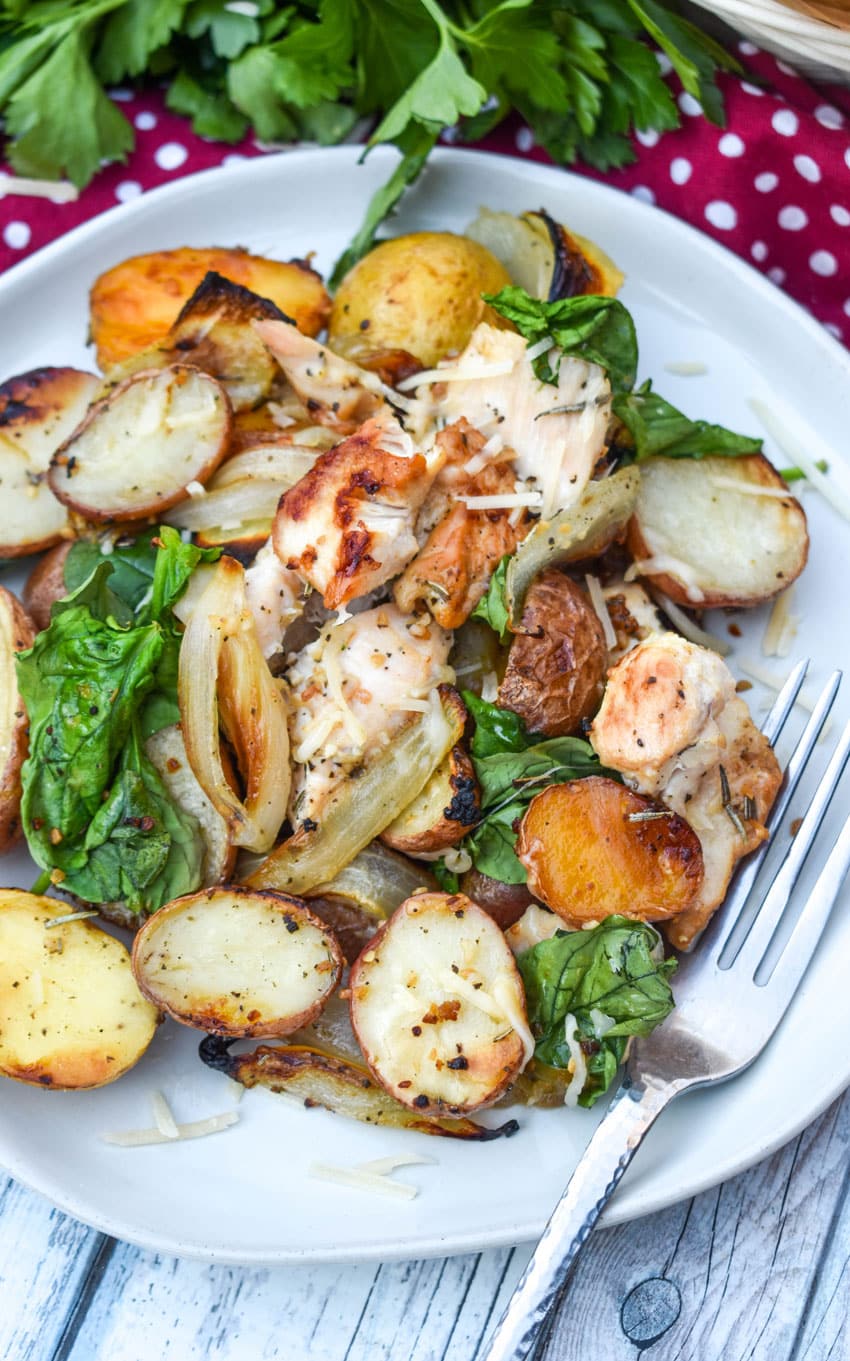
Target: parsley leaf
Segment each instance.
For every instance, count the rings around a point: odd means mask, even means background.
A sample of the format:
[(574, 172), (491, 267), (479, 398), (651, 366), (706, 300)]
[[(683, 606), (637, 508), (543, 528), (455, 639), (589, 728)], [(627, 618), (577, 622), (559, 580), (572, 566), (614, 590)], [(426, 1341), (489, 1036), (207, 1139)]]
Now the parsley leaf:
[(114, 84), (129, 76), (137, 76), (145, 70), (152, 54), (167, 43), (173, 32), (180, 26), (187, 0), (126, 0), (108, 19), (101, 36), (96, 59), (97, 73), (107, 84)]

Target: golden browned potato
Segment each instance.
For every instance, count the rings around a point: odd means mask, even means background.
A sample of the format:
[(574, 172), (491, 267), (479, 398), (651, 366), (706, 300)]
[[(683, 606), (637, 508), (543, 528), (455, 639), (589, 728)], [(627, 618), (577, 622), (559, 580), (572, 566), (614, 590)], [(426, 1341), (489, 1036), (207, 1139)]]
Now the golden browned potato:
[(371, 1071), (384, 1088), (405, 1105), (424, 1114), (460, 1114), (491, 1104), (504, 1092), (532, 1054), (534, 1046), (525, 1011), (523, 986), (503, 933), (489, 915), (462, 894), (421, 893), (404, 902), (361, 953), (350, 974), (351, 1024)]
[(37, 561), (27, 580), (22, 593), (24, 605), (38, 631), (48, 628), (52, 605), (68, 593), (64, 577), (64, 564), (73, 542), (70, 539), (56, 545)]
[(78, 429), (52, 457), (48, 479), (51, 491), (60, 501), (89, 520), (104, 523), (153, 518), (183, 499), (210, 477), (227, 452), (232, 418), (231, 406), (225, 390), (216, 380), (194, 368), (175, 364), (158, 371), (143, 371), (126, 379), (92, 407)]
[(462, 746), (455, 746), (434, 773), (420, 794), (381, 834), (381, 841), (395, 850), (414, 855), (442, 850), (456, 844), (477, 821), (480, 815), (479, 792), (471, 760)]
[(533, 583), (526, 594), (520, 632), (514, 637), (498, 692), (498, 704), (518, 714), (532, 732), (556, 737), (576, 732), (583, 719), (593, 716), (601, 698), (608, 656), (603, 627), (582, 588), (556, 569), (547, 569)]
[(22, 833), (19, 819), (21, 792), (21, 768), (27, 754), (28, 718), (17, 685), (15, 662), (15, 654), (31, 646), (36, 634), (32, 621), (15, 597), (4, 588), (0, 586), (0, 854), (10, 850)]
[(47, 549), (71, 534), (67, 509), (58, 501), (44, 479), (52, 456), (82, 421), (100, 383), (95, 375), (71, 368), (43, 368), (22, 373), (0, 384), (0, 558), (14, 558)]
[(479, 321), (500, 322), (482, 300), (481, 293), (494, 293), (512, 282), (506, 270), (486, 248), (465, 237), (447, 233), (423, 232), (399, 237), (379, 244), (345, 276), (335, 297), (329, 327), (329, 342), (341, 355), (359, 354), (361, 364), (366, 338), (374, 351), (402, 349), (429, 368), (447, 355), (462, 350)]
[(805, 511), (788, 489), (787, 483), (762, 454), (739, 457), (710, 456), (699, 460), (654, 457), (641, 464), (640, 490), (627, 533), (627, 547), (639, 565), (640, 573), (679, 605), (706, 608), (757, 605), (775, 596), (793, 582), (806, 565), (809, 543)]
[(289, 1035), (314, 1019), (339, 983), (343, 965), (342, 951), (330, 930), (299, 899), (237, 887), (215, 887), (174, 900), (149, 918), (135, 937), (132, 958), (134, 975), (143, 993), (175, 1020), (200, 1030), (236, 1037)]
[(254, 256), (241, 249), (198, 249), (186, 247), (175, 250), (130, 257), (98, 277), (90, 293), (91, 333), (100, 367), (106, 370), (160, 341), (168, 332), (183, 306), (211, 270), (273, 303), (309, 335), (316, 335), (326, 323), (330, 310), (330, 300), (320, 276), (304, 261), (280, 262)]
[(76, 1089), (103, 1086), (121, 1076), (141, 1057), (153, 1037), (159, 1019), (157, 1009), (142, 996), (134, 980), (126, 947), (87, 919), (48, 924), (74, 910), (66, 903), (13, 889), (0, 890), (0, 1073), (26, 1083), (56, 1089)]
[(502, 930), (506, 930), (521, 918), (526, 909), (534, 900), (526, 884), (506, 884), (494, 879), (476, 869), (471, 869), (462, 876), (460, 886), (462, 892), (490, 915)]
[(529, 890), (575, 929), (615, 914), (646, 921), (664, 920), (686, 910), (698, 895), (703, 879), (703, 861), (699, 838), (686, 821), (647, 796), (636, 794), (625, 786), (605, 777), (591, 777), (548, 787), (532, 800), (521, 824), (516, 853), (527, 870)]

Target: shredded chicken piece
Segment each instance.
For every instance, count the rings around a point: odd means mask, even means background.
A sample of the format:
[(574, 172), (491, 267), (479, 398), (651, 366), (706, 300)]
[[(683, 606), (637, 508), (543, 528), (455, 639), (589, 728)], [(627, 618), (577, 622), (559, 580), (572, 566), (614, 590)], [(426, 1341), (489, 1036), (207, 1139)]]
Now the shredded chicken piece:
[(351, 433), (364, 421), (386, 408), (381, 381), (377, 376), (338, 356), (327, 346), (301, 333), (294, 324), (280, 321), (258, 321), (252, 324), (280, 366), (289, 382), (315, 422), (331, 426), (342, 434)]
[(537, 379), (527, 355), (526, 343), (519, 335), (482, 323), (476, 328), (465, 350), (452, 367), (460, 371), (467, 365), (472, 373), (513, 361), (510, 372), (447, 383), (443, 394), (436, 399), (436, 409), (449, 423), (462, 416), (479, 429), (497, 430), (504, 442), (516, 452), (516, 473), (542, 494), (542, 514), (547, 517), (574, 503), (581, 495), (606, 447), (606, 435), (610, 414), (611, 389), (604, 369), (579, 359), (566, 357), (561, 360), (557, 385), (543, 384)]
[(284, 631), (303, 613), (304, 582), (296, 573), (285, 567), (275, 552), (270, 538), (258, 552), (252, 564), (245, 572), (246, 604), (253, 617), (264, 657), (268, 658), (281, 650)]
[(336, 609), (395, 577), (418, 551), (414, 528), (416, 516), (433, 478), (433, 471), (391, 414), (383, 413), (367, 421), (356, 433), (318, 459), (311, 470), (281, 497), (273, 530), (274, 549), (282, 562), (322, 593), (326, 607)]
[(435, 442), (443, 467), (434, 482), (441, 484), (428, 496), (428, 511), (441, 501), (449, 507), (431, 530), (422, 549), (398, 579), (394, 589), (396, 603), (407, 611), (423, 600), (444, 628), (455, 629), (464, 622), (486, 591), (493, 571), (505, 554), (513, 552), (530, 527), (530, 520), (524, 510), (517, 518), (510, 509), (476, 510), (455, 499), (459, 494), (486, 495), (514, 492), (515, 472), (510, 461), (490, 462), (473, 475), (465, 471), (465, 464), (479, 456), (487, 443), (481, 434), (462, 419), (439, 433)]
[(426, 614), (405, 614), (390, 602), (357, 614), (351, 621), (338, 625), (325, 624), (318, 639), (301, 650), (290, 663), (287, 673), (291, 697), (290, 734), (295, 765), (291, 813), (293, 821), (320, 820), (321, 808), (330, 790), (376, 746), (385, 745), (410, 719), (404, 703), (426, 699), (438, 684), (455, 679), (447, 660), (452, 638)]
[(590, 731), (590, 740), (604, 765), (620, 772), (632, 788), (655, 797), (688, 821), (701, 841), (705, 873), (702, 887), (695, 903), (665, 927), (669, 940), (678, 948), (690, 947), (723, 899), (736, 862), (766, 838), (765, 820), (781, 783), (781, 772), (770, 745), (754, 724), (744, 701), (736, 694), (734, 679), (720, 656), (671, 633), (653, 633), (625, 656), (610, 672), (605, 697)]

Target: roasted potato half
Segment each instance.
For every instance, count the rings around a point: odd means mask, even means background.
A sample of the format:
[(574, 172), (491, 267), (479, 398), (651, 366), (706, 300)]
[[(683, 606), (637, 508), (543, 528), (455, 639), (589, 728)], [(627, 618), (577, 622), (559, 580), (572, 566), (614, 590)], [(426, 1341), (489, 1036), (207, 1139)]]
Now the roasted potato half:
[(462, 894), (421, 893), (405, 901), (369, 943), (352, 968), (350, 982), (352, 1026), (371, 1071), (383, 1087), (406, 1106), (423, 1114), (460, 1114), (491, 1104), (505, 1091), (533, 1052), (534, 1044), (527, 1022), (523, 986), (503, 933), (489, 915)]
[(495, 293), (511, 282), (509, 274), (490, 251), (470, 238), (442, 232), (417, 232), (380, 243), (352, 268), (342, 281), (334, 299), (329, 326), (329, 343), (339, 354), (356, 356), (362, 365), (365, 340), (377, 351), (402, 350), (429, 368), (448, 354), (462, 350), (479, 321), (501, 322), (483, 302), (481, 293)]
[(232, 416), (228, 396), (216, 380), (188, 366), (172, 365), (159, 371), (145, 371), (128, 378), (92, 407), (78, 431), (53, 455), (49, 475), (49, 486), (59, 500), (89, 520), (104, 523), (153, 518), (190, 495), (189, 488), (208, 479), (227, 452)]
[(175, 250), (155, 252), (126, 259), (100, 276), (90, 291), (91, 335), (97, 350), (97, 362), (104, 372), (163, 339), (177, 319), (180, 310), (211, 271), (273, 303), (308, 335), (316, 335), (327, 322), (331, 302), (320, 276), (305, 261), (280, 262), (257, 257), (239, 249), (197, 249), (186, 247)]
[(133, 944), (133, 972), (144, 995), (181, 1024), (221, 1035), (236, 1037), (287, 1036), (314, 1019), (339, 983), (343, 965), (342, 951), (330, 930), (299, 900), (283, 895), (230, 886), (210, 889), (176, 899), (149, 918), (138, 933)]
[(516, 853), (527, 870), (529, 890), (575, 930), (615, 914), (646, 921), (664, 920), (686, 910), (695, 901), (703, 881), (703, 859), (699, 838), (686, 821), (657, 802), (605, 777), (596, 776), (548, 787), (532, 800), (521, 824)]
[(185, 304), (175, 322), (160, 344), (140, 352), (110, 372), (110, 377), (124, 377), (147, 368), (158, 368), (175, 363), (190, 364), (217, 379), (227, 391), (234, 411), (249, 410), (268, 397), (278, 371), (275, 361), (251, 325), (254, 320), (289, 320), (274, 304), (216, 273), (210, 271)]
[(10, 850), (20, 836), (21, 768), (27, 754), (28, 718), (17, 686), (15, 655), (33, 644), (35, 633), (32, 621), (15, 597), (4, 588), (0, 586), (0, 854)]
[(506, 668), (498, 690), (498, 704), (520, 715), (530, 731), (550, 737), (576, 733), (583, 720), (593, 716), (601, 699), (608, 657), (603, 627), (584, 590), (557, 569), (547, 569), (532, 583), (526, 595), (519, 632), (511, 643)]
[(728, 458), (711, 455), (700, 460), (655, 457), (642, 464), (638, 498), (627, 534), (627, 545), (643, 575), (678, 605), (709, 607), (758, 605), (781, 592), (799, 576), (807, 561), (809, 542), (805, 512), (790, 492), (784, 480), (763, 455)]
[(142, 996), (134, 980), (126, 947), (89, 920), (79, 919), (50, 926), (50, 922), (73, 911), (65, 903), (13, 889), (0, 890), (0, 1073), (26, 1083), (57, 1089), (93, 1088), (113, 1081), (134, 1065), (148, 1047), (158, 1024), (158, 1009)]
[(505, 884), (473, 868), (463, 874), (460, 883), (461, 892), (489, 914), (501, 929), (505, 931), (521, 918), (525, 911), (534, 900), (526, 884)]
[(381, 840), (393, 849), (412, 855), (442, 850), (456, 844), (478, 820), (480, 813), (479, 791), (471, 760), (463, 747), (455, 745), (431, 777), (420, 794), (381, 834)]
[(52, 456), (82, 421), (100, 383), (94, 375), (70, 368), (43, 368), (18, 375), (0, 386), (0, 558), (16, 557), (44, 550), (70, 533), (67, 509), (56, 500), (44, 477)]

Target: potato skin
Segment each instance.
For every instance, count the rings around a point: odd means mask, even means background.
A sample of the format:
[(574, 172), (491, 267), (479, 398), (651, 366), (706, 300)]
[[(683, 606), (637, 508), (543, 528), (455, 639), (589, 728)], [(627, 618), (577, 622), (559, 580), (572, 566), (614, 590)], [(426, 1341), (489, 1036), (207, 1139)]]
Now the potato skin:
[(208, 272), (213, 271), (272, 302), (310, 336), (317, 334), (327, 322), (331, 303), (320, 276), (303, 261), (283, 263), (254, 256), (243, 250), (185, 247), (128, 258), (98, 277), (90, 292), (91, 334), (97, 349), (97, 362), (104, 371), (164, 338), (178, 314)]
[(481, 299), (482, 292), (497, 292), (512, 281), (505, 269), (486, 248), (467, 238), (449, 233), (421, 232), (395, 238), (378, 245), (345, 276), (334, 300), (329, 327), (329, 344), (340, 353), (362, 352), (366, 339), (374, 350), (402, 350), (429, 368), (449, 353), (462, 351), (476, 325), (481, 321), (500, 322)]
[[(674, 602), (686, 608), (752, 607), (771, 599), (793, 583), (807, 564), (809, 545), (806, 513), (780, 474), (763, 454), (755, 454), (731, 459), (710, 455), (699, 461), (653, 458), (626, 533), (626, 547), (636, 561), (651, 559), (655, 550), (640, 519), (643, 500), (648, 494), (652, 475), (665, 478), (665, 502), (678, 513), (677, 539), (673, 552), (694, 567), (694, 576), (699, 586), (699, 598), (689, 592), (693, 586), (670, 572), (647, 573), (647, 579)], [(698, 501), (691, 488), (697, 480), (702, 495), (711, 494), (710, 479), (712, 473), (741, 478), (750, 484), (786, 491), (788, 497), (779, 499), (742, 494), (739, 520), (733, 529), (727, 528), (721, 507)], [(710, 564), (715, 581), (687, 557), (687, 550), (704, 523), (711, 523), (711, 530), (703, 543), (717, 551)], [(774, 522), (773, 535), (769, 536), (770, 557), (760, 538), (760, 526), (769, 514)], [(732, 566), (738, 568), (750, 558), (746, 580), (734, 583), (728, 574)], [(778, 506), (783, 510), (783, 542), (776, 541)], [(675, 486), (673, 481), (691, 475), (691, 487)], [(706, 518), (713, 508), (713, 522)], [(659, 551), (670, 552), (670, 545)]]
[[(14, 669), (14, 654), (31, 646), (36, 635), (32, 620), (16, 598), (6, 588), (0, 587), (0, 695), (5, 692), (6, 698), (0, 698), (0, 710), (3, 714), (3, 722), (9, 721), (8, 748), (5, 766), (0, 772), (0, 854), (9, 851), (20, 838), (22, 830), (19, 819), (21, 794), (21, 768), (28, 751), (28, 718), (16, 684)], [(0, 752), (4, 746), (4, 734), (0, 733)]]
[[(646, 921), (664, 920), (688, 909), (698, 895), (703, 881), (703, 859), (699, 838), (685, 820), (647, 797), (605, 777), (595, 776), (548, 787), (533, 799), (523, 819), (517, 843), (517, 855), (527, 870), (529, 889), (573, 929), (615, 914)], [(630, 822), (635, 815), (658, 812), (662, 816)]]
[(516, 635), (510, 647), (506, 669), (498, 691), (498, 704), (520, 715), (530, 731), (550, 737), (576, 733), (584, 719), (593, 717), (601, 698), (608, 656), (602, 625), (580, 586), (556, 569), (547, 569), (534, 581), (527, 594), (521, 622), (522, 632)]
[(462, 746), (456, 745), (434, 773), (417, 799), (387, 828), (381, 833), (380, 840), (394, 850), (414, 856), (446, 849), (458, 843), (480, 817), (480, 793), (470, 757)]
[(526, 884), (505, 884), (475, 869), (470, 869), (460, 879), (460, 891), (490, 915), (500, 928), (505, 931), (520, 919), (528, 906), (535, 901)]
[(39, 559), (29, 576), (23, 590), (23, 603), (38, 631), (48, 628), (53, 603), (68, 594), (63, 573), (65, 562), (73, 542), (68, 540), (55, 546)]

